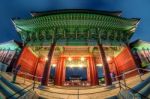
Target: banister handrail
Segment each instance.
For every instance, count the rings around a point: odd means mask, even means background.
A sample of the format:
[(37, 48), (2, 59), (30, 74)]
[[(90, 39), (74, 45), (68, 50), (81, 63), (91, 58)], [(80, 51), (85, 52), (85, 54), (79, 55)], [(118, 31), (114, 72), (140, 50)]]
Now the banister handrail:
[[(25, 92), (25, 94), (18, 96), (17, 99), (18, 99), (24, 95), (32, 89), (34, 88), (30, 88), (30, 89)], [(34, 87), (34, 83), (33, 86)]]
[[(35, 81), (29, 85), (27, 86), (26, 87), (14, 93), (14, 94), (8, 97), (7, 97), (7, 99), (11, 99), (13, 96), (17, 95), (19, 93), (23, 92), (24, 90), (26, 90), (26, 89), (30, 88), (28, 91), (25, 91), (26, 94), (26, 93), (32, 89), (34, 90), (35, 84), (36, 84)], [(26, 72), (19, 71), (21, 73), (32, 77), (31, 77), (40, 78), (42, 79), (43, 77), (38, 77), (38, 76), (35, 76), (28, 73)], [(19, 96), (17, 96), (17, 99), (25, 94), (20, 95)], [(11, 73), (15, 70), (12, 71)], [(8, 73), (8, 72), (7, 73)], [(10, 72), (9, 72), (10, 73)], [(32, 87), (31, 87), (32, 86)], [(31, 88), (30, 87), (31, 87)]]
[(129, 71), (125, 72), (124, 73), (117, 76), (111, 78), (117, 78), (122, 77), (127, 74), (128, 74), (137, 70), (141, 70), (145, 71), (150, 72), (150, 69), (148, 69), (136, 68), (137, 69), (133, 69)]
[[(137, 69), (133, 69), (129, 71), (125, 72), (124, 73), (114, 77), (113, 78), (123, 77), (122, 76), (130, 73), (137, 70), (142, 70), (150, 72), (150, 69), (148, 69), (136, 68)], [(38, 78), (42, 78), (44, 77), (35, 76), (27, 72), (19, 71), (20, 73), (28, 75), (32, 77)], [(15, 70), (15, 69), (14, 68), (14, 70)]]
[(25, 72), (19, 71), (20, 73), (25, 74), (31, 77), (39, 78), (43, 78), (44, 77), (35, 76), (29, 73)]
[(150, 69), (146, 69), (138, 68), (139, 69), (150, 72)]
[(121, 86), (120, 82), (121, 84), (120, 79), (117, 79), (121, 77), (122, 77), (124, 84), (127, 85), (126, 82), (126, 75), (137, 70), (139, 73), (140, 78), (142, 81), (141, 74), (140, 70), (141, 70), (145, 71), (150, 72), (150, 69), (136, 68), (137, 69), (133, 69), (129, 71), (125, 72), (124, 73), (114, 77), (112, 77), (112, 79), (116, 79), (117, 82), (118, 80), (119, 87), (121, 91)]
[(126, 90), (127, 88), (138, 94), (147, 99), (150, 99), (150, 98), (147, 97), (137, 91), (133, 89), (128, 86), (127, 86), (125, 78), (125, 74), (126, 75), (135, 71), (138, 71), (139, 73), (140, 78), (142, 81), (141, 77), (140, 73), (141, 74), (140, 70), (141, 70), (145, 71), (150, 72), (150, 69), (136, 68), (137, 69), (133, 69), (129, 71), (125, 72), (122, 74), (118, 76), (112, 78), (116, 78), (121, 77), (123, 78), (124, 83), (120, 82), (120, 80), (118, 80), (119, 82), (120, 92), (123, 87), (121, 86), (122, 84), (125, 88)]
[(6, 98), (9, 99), (16, 95), (17, 94), (21, 93), (22, 92), (33, 85), (33, 83), (29, 85), (22, 89), (18, 91), (12, 95)]
[[(18, 72), (29, 76), (31, 77), (40, 78), (44, 78), (42, 77), (36, 76), (31, 74), (27, 72), (24, 72), (20, 70)], [(16, 68), (15, 70), (14, 68), (12, 72), (16, 71)]]
[(138, 91), (137, 91), (132, 88), (131, 88), (128, 86), (120, 82), (120, 84), (121, 84), (132, 91), (140, 95), (145, 99), (150, 99), (150, 98), (149, 98), (146, 96), (142, 94)]
[(125, 74), (125, 75), (135, 71), (139, 69), (137, 68), (135, 69), (133, 69), (123, 73)]

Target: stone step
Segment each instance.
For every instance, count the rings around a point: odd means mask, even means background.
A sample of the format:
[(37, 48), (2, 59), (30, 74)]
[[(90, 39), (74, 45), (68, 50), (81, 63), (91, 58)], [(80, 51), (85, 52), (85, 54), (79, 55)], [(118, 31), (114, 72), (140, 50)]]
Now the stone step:
[(114, 96), (110, 97), (105, 99), (118, 99), (118, 97), (117, 96)]
[(23, 89), (21, 87), (17, 86), (13, 83), (9, 82), (8, 80), (3, 77), (1, 77), (1, 80), (4, 84), (5, 82), (5, 85), (9, 87), (9, 88), (15, 92), (21, 92), (18, 94), (22, 95), (26, 92), (24, 91), (20, 91)]
[[(14, 91), (8, 87), (5, 83), (1, 81), (0, 86), (1, 91), (3, 95), (7, 98), (13, 95), (14, 93), (15, 95), (15, 91)], [(16, 95), (11, 98), (12, 99), (16, 99), (18, 95)]]
[(0, 91), (0, 99), (5, 99), (6, 98), (4, 94), (3, 95), (1, 88)]

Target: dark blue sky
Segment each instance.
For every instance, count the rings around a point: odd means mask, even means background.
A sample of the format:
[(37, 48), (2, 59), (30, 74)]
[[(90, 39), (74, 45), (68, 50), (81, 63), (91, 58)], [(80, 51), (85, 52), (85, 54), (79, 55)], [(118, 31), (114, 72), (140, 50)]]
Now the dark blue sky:
[(19, 36), (15, 30), (15, 29), (12, 23), (11, 18), (18, 17), (22, 18), (31, 17), (30, 14), (31, 11), (44, 11), (58, 9), (70, 9), (74, 8), (79, 9), (94, 9), (101, 10), (118, 11), (116, 10), (122, 11), (122, 16), (125, 17), (131, 18), (134, 17), (141, 18), (141, 20), (136, 32), (132, 38), (132, 41), (139, 38), (146, 41), (150, 41), (150, 0), (1, 0), (0, 3), (0, 42), (2, 42), (14, 39), (16, 40), (20, 40)]

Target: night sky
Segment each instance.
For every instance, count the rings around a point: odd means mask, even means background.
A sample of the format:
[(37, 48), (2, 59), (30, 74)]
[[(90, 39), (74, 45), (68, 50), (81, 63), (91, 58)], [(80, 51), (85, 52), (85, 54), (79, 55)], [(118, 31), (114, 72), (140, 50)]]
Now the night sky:
[(131, 41), (141, 38), (140, 39), (147, 41), (150, 41), (150, 0), (1, 0), (0, 3), (0, 42), (2, 42), (14, 39), (19, 41), (21, 40), (15, 29), (11, 20), (11, 18), (18, 17), (22, 18), (26, 18), (31, 17), (30, 12), (39, 11), (44, 11), (60, 9), (74, 9), (72, 8), (79, 9), (95, 9), (100, 10), (119, 11), (117, 10), (122, 11), (122, 15), (123, 17), (134, 18), (141, 18), (141, 21), (138, 27), (136, 32), (132, 38)]

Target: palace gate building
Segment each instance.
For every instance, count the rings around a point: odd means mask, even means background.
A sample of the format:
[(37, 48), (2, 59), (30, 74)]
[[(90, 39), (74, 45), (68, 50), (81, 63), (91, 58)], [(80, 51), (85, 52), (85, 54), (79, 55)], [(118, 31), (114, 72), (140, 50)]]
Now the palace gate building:
[(56, 66), (55, 71), (54, 84), (56, 85), (63, 86), (66, 81), (66, 66), (75, 67), (87, 67), (87, 82), (92, 86), (98, 85), (99, 81), (98, 79), (97, 66), (103, 66), (103, 73), (105, 80), (105, 85), (112, 85), (112, 80), (110, 74), (112, 72), (118, 75), (125, 71), (139, 67), (133, 56), (130, 49), (129, 44), (130, 39), (134, 33), (139, 22), (139, 18), (125, 18), (120, 16), (122, 12), (115, 11), (117, 12), (105, 11), (92, 10), (78, 9), (69, 9), (67, 10), (59, 10), (43, 12), (31, 12), (32, 18), (28, 18), (24, 19), (17, 18), (13, 19), (14, 24), (17, 30), (21, 37), (24, 44), (24, 47), (17, 64), (21, 64), (21, 69), (28, 72), (38, 76), (42, 76), (41, 83), (43, 85), (47, 85), (49, 80), (50, 70), (51, 66)]

